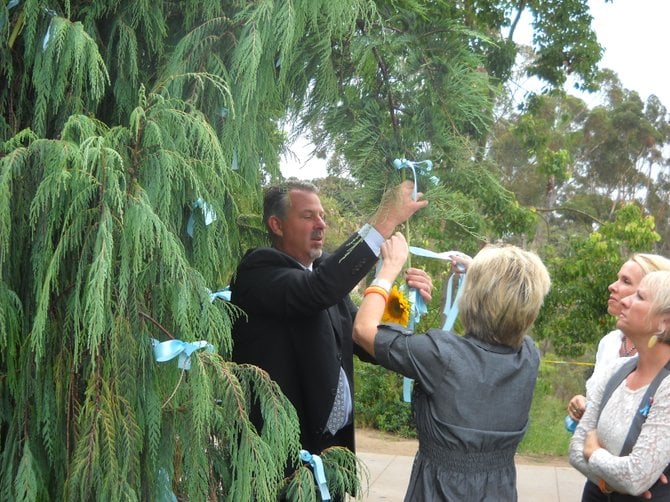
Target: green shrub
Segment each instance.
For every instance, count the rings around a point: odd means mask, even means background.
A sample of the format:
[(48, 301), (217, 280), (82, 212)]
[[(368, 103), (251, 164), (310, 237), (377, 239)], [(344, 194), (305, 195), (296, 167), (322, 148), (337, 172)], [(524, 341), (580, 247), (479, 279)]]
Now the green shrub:
[(401, 375), (389, 371), (379, 366), (365, 363), (355, 360), (355, 384), (356, 422), (358, 426), (372, 428), (410, 438), (417, 437), (411, 413), (411, 404), (403, 401), (402, 397), (403, 379)]
[(584, 394), (584, 384), (586, 376), (590, 373), (588, 366), (556, 362), (552, 355), (546, 355), (541, 364), (530, 413), (530, 421), (529, 428), (517, 451), (522, 454), (566, 456), (571, 435), (565, 428), (564, 422), (567, 411), (567, 405), (570, 398), (576, 394)]

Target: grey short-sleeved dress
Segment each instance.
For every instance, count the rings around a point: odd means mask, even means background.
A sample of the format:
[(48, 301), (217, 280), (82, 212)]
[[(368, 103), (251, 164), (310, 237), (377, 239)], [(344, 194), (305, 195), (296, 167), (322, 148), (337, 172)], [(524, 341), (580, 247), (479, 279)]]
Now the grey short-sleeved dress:
[(410, 335), (402, 326), (382, 325), (375, 339), (375, 357), (381, 365), (415, 380), (412, 401), (419, 441), (419, 448), (413, 466), (405, 501), (504, 502), (517, 500), (514, 456), (518, 445), (526, 432), (533, 393), (539, 365), (539, 351), (530, 337), (525, 337), (519, 349), (487, 343), (470, 336), (462, 337), (452, 332), (432, 330), (424, 334)]

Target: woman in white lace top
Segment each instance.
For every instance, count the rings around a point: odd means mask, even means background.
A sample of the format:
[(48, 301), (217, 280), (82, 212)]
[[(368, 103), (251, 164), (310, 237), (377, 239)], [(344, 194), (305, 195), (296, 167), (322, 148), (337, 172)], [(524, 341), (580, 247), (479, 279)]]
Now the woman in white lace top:
[[(635, 292), (642, 278), (649, 272), (660, 270), (670, 271), (670, 260), (660, 255), (643, 253), (634, 253), (621, 267), (617, 275), (617, 279), (608, 286), (609, 296), (606, 309), (611, 316), (618, 317), (621, 311), (621, 300)], [(606, 370), (620, 357), (629, 357), (636, 354), (636, 349), (634, 344), (628, 340), (619, 329), (610, 332), (601, 339), (597, 348), (595, 364), (592, 375), (586, 382), (586, 394), (589, 395), (595, 382), (599, 379), (599, 375)], [(581, 419), (586, 406), (587, 398), (583, 395), (575, 395), (570, 400), (567, 410), (570, 417), (577, 422)]]
[[(649, 385), (670, 361), (670, 272), (660, 271), (647, 274), (642, 280), (636, 292), (622, 300), (622, 310), (616, 325), (638, 348), (637, 365), (613, 392), (601, 410), (601, 402), (608, 381), (627, 360), (623, 358), (595, 382), (593, 393), (589, 395), (589, 404), (571, 441), (569, 455), (570, 463), (588, 478), (582, 501), (612, 500), (642, 500), (641, 495), (650, 490), (654, 501), (670, 501), (670, 485), (658, 482), (670, 462), (670, 378), (663, 379), (646, 407), (640, 404)], [(629, 454), (619, 456), (634, 417), (638, 412), (647, 417)]]

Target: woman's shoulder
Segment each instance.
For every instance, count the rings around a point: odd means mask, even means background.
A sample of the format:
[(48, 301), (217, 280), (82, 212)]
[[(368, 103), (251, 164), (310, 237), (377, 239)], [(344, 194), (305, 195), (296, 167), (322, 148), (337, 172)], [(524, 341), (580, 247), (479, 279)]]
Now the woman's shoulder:
[(466, 337), (463, 336), (455, 332), (450, 330), (446, 330), (438, 328), (432, 328), (427, 330), (424, 334), (429, 337), (433, 339), (437, 344), (448, 344), (446, 345), (460, 344), (464, 343)]
[(609, 332), (600, 339), (598, 345), (603, 346), (611, 343), (620, 344), (623, 336), (623, 334), (618, 328)]
[[(633, 358), (629, 357), (620, 357), (600, 365), (598, 373), (594, 373), (592, 386), (587, 388), (587, 398), (599, 401), (603, 394), (609, 383), (615, 376), (619, 370)], [(590, 393), (588, 389), (591, 389)]]

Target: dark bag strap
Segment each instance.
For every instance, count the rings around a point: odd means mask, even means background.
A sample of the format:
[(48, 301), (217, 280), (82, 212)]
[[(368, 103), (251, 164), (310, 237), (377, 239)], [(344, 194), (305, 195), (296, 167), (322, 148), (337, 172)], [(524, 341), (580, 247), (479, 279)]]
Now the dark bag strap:
[[(630, 428), (619, 456), (625, 456), (629, 455), (640, 433), (650, 408), (654, 394), (664, 378), (670, 374), (670, 360), (655, 377), (649, 385), (640, 403), (638, 411), (635, 414)], [(637, 366), (638, 358), (636, 357), (623, 364), (619, 370), (612, 376), (606, 385), (601, 401), (596, 422), (596, 424), (599, 420), (602, 410), (614, 391)]]
[(605, 387), (601, 400), (597, 418), (596, 419), (596, 423), (598, 423), (602, 411), (616, 388), (624, 381), (626, 377), (636, 369), (638, 358), (634, 357), (624, 363), (610, 378)]
[(641, 401), (638, 411), (635, 415), (622, 449), (620, 456), (625, 456), (629, 455), (640, 433), (642, 426), (646, 420), (650, 407), (653, 401), (653, 397), (657, 389), (665, 377), (670, 374), (670, 360), (659, 372), (649, 385)]

